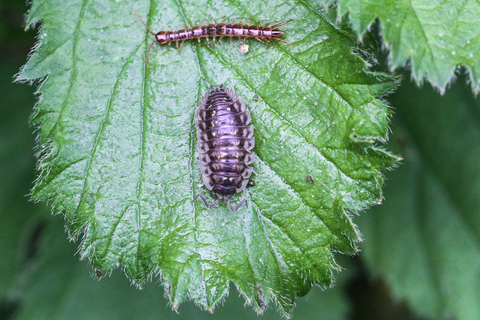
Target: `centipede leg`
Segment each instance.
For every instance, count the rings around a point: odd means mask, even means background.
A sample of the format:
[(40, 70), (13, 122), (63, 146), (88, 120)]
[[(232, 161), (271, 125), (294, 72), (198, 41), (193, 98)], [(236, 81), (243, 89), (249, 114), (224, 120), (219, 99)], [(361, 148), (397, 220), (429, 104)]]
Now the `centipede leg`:
[(225, 197), (224, 200), (226, 203), (230, 208), (233, 212), (235, 212), (239, 209), (241, 205), (243, 205), (244, 202), (245, 204), (245, 205), (248, 209), (248, 204), (247, 199), (244, 199), (234, 208), (230, 202), (229, 202), (228, 198)]
[(214, 206), (218, 204), (218, 203), (224, 198), (220, 197), (215, 201), (211, 204), (209, 205), (207, 201), (203, 195), (199, 193), (194, 199), (194, 202), (199, 196), (202, 199), (208, 209), (210, 209)]
[(272, 43), (268, 40), (270, 39), (264, 38), (261, 39), (267, 43), (267, 44), (271, 45)]
[(184, 40), (182, 40), (182, 41), (179, 48), (178, 49), (179, 52), (181, 48), (182, 47), (184, 42), (186, 41)]
[(282, 42), (292, 46), (296, 46), (295, 45), (286, 41), (282, 39), (276, 38), (274, 38), (274, 40)]
[(286, 24), (294, 20), (292, 19), (289, 20), (275, 24), (276, 25), (271, 26), (271, 28), (276, 28)]
[(267, 43), (259, 38), (254, 38), (258, 41), (261, 42), (261, 43), (266, 45)]

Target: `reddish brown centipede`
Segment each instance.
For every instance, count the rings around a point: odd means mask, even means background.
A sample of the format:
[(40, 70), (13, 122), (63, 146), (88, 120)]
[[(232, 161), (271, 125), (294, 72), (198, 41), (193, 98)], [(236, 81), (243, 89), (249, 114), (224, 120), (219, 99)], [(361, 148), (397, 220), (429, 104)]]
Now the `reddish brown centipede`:
[(229, 37), (232, 44), (232, 38), (237, 36), (241, 43), (242, 39), (254, 38), (260, 42), (270, 44), (270, 40), (278, 41), (289, 44), (288, 42), (279, 38), (285, 32), (277, 28), (288, 23), (294, 19), (292, 19), (272, 25), (271, 27), (269, 22), (265, 26), (258, 25), (250, 25), (251, 19), (247, 24), (243, 24), (243, 18), (241, 18), (240, 23), (236, 23), (234, 19), (232, 24), (225, 24), (223, 17), (221, 23), (216, 24), (212, 17), (212, 24), (208, 24), (205, 18), (204, 25), (191, 27), (188, 23), (188, 29), (180, 29), (176, 31), (162, 31), (155, 33), (151, 30), (141, 18), (135, 10), (135, 14), (146, 28), (155, 38), (152, 42), (147, 51), (147, 64), (151, 66), (149, 59), (149, 53), (155, 43), (170, 45), (175, 40), (177, 49), (179, 48), (178, 43), (181, 40), (180, 49), (185, 40), (196, 39), (200, 42), (201, 37), (206, 39), (209, 45), (209, 37), (213, 37), (213, 42), (215, 42), (215, 37), (220, 37), (219, 41), (224, 37)]

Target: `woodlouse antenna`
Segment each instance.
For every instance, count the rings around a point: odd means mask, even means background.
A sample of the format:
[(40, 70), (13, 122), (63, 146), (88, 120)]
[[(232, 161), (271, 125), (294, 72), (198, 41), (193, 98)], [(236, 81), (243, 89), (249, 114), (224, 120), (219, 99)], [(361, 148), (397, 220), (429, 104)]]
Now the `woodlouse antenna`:
[(245, 203), (246, 208), (248, 208), (248, 202), (246, 198), (244, 199), (235, 207), (229, 202), (228, 197), (220, 197), (215, 201), (213, 203), (209, 204), (203, 195), (199, 193), (194, 199), (195, 200), (199, 197), (202, 199), (208, 209), (210, 209), (216, 205), (223, 200), (224, 200), (229, 207), (233, 212), (235, 212)]

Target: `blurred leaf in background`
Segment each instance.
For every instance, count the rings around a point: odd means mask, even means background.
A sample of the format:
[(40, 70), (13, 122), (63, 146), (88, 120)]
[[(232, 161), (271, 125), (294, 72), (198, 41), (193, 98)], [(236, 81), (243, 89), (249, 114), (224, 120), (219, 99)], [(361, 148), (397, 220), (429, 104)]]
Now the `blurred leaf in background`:
[(480, 243), (480, 102), (467, 87), (463, 75), (442, 97), (427, 86), (419, 89), (409, 81), (407, 72), (405, 78), (397, 92), (389, 97), (395, 112), (392, 128), (393, 133), (392, 148), (406, 158), (396, 170), (387, 174), (384, 204), (359, 217), (357, 221), (364, 236), (362, 257), (373, 274), (384, 277), (398, 298), (407, 300), (418, 314), (437, 319), (453, 319), (466, 320), (480, 318)]

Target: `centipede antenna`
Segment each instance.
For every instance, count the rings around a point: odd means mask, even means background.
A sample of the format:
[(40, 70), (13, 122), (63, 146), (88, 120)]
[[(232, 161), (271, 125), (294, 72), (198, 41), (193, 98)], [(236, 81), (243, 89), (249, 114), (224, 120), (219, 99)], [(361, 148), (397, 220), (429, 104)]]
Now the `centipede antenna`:
[(156, 39), (153, 41), (152, 42), (147, 51), (147, 63), (149, 66), (153, 66), (154, 65), (150, 63), (149, 60), (149, 56), (150, 52), (156, 41)]
[(244, 199), (234, 208), (230, 202), (229, 201), (227, 197), (224, 197), (223, 199), (233, 212), (236, 212), (244, 202), (247, 209), (248, 207), (248, 203), (246, 198)]
[(134, 12), (138, 18), (148, 31), (151, 34), (155, 36), (156, 35), (146, 24), (142, 19), (139, 14), (138, 14), (136, 10), (134, 10)]

